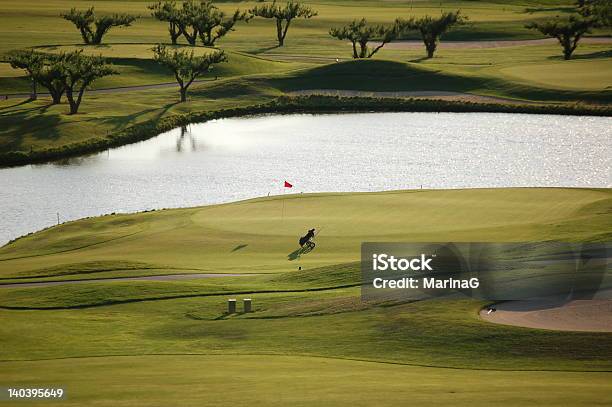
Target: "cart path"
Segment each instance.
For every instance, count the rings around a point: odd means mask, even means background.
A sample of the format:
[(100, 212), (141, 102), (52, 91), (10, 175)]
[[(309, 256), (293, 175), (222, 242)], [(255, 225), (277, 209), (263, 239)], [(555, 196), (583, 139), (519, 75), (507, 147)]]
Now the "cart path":
[(0, 288), (18, 288), (41, 287), (69, 284), (75, 284), (97, 282), (131, 281), (171, 281), (209, 278), (232, 277), (255, 276), (260, 274), (248, 274), (226, 273), (192, 273), (190, 274), (172, 274), (134, 277), (116, 277), (102, 278), (56, 281), (13, 283), (4, 283), (0, 284)]
[[(558, 40), (554, 38), (544, 38), (546, 39), (524, 40), (501, 40), (479, 41), (440, 41), (438, 48), (441, 49), (480, 49), (501, 48), (519, 46), (542, 45), (554, 45), (558, 43)], [(395, 41), (385, 45), (385, 49), (406, 49), (423, 48), (423, 43), (419, 40), (408, 40), (404, 41)], [(581, 44), (612, 44), (612, 37), (587, 37), (581, 39)], [(380, 44), (373, 42), (371, 45)]]

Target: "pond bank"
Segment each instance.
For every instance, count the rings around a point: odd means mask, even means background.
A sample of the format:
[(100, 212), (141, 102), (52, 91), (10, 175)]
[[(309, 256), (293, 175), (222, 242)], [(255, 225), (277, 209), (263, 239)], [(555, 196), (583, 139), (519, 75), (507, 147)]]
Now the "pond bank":
[(103, 151), (110, 148), (148, 139), (179, 126), (216, 119), (271, 113), (281, 114), (290, 113), (396, 112), (448, 112), (461, 113), (474, 112), (542, 114), (593, 116), (612, 116), (612, 107), (604, 106), (577, 104), (554, 105), (548, 104), (515, 104), (444, 100), (437, 99), (349, 97), (310, 95), (308, 96), (282, 96), (270, 102), (237, 108), (223, 109), (204, 112), (194, 112), (182, 115), (177, 115), (134, 125), (114, 134), (110, 134), (84, 142), (69, 144), (62, 147), (28, 151), (11, 151), (0, 154), (0, 167), (5, 167), (44, 162)]

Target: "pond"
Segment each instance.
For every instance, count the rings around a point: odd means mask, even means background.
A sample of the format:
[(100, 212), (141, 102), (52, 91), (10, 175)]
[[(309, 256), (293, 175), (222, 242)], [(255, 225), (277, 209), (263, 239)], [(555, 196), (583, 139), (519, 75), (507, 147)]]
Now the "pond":
[[(271, 194), (331, 191), (372, 191), (421, 188), (456, 188), (533, 186), (552, 187), (611, 187), (612, 118), (540, 115), (472, 113), (368, 113), (357, 114), (309, 115), (305, 114), (260, 116), (217, 120), (176, 129), (142, 142), (108, 150), (98, 154), (39, 165), (30, 165), (0, 170), (0, 244), (19, 236), (57, 223), (78, 218), (114, 212), (130, 212), (158, 208), (181, 207), (226, 202)], [(284, 179), (294, 184), (293, 190), (283, 190)]]

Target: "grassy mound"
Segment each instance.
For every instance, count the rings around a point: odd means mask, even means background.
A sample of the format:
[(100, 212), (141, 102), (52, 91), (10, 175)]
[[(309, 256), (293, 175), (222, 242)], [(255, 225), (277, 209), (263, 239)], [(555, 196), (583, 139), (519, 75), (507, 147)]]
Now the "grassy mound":
[[(152, 48), (156, 44), (108, 44), (106, 45), (69, 45), (36, 47), (37, 51), (50, 53), (69, 52), (76, 50), (83, 50), (86, 55), (101, 55), (114, 66), (118, 74), (100, 79), (92, 84), (91, 89), (100, 89), (121, 87), (151, 85), (163, 83), (175, 83), (175, 77), (167, 68), (161, 66), (152, 60), (153, 54)], [(228, 62), (216, 65), (211, 73), (202, 76), (201, 80), (213, 80), (217, 77), (221, 78), (268, 73), (276, 73), (298, 68), (304, 66), (297, 63), (273, 61), (239, 52), (225, 51), (228, 58)], [(4, 92), (17, 93), (21, 92), (26, 93), (30, 91), (30, 84), (22, 70), (12, 70), (8, 64), (0, 64), (0, 89)], [(198, 46), (194, 47), (182, 45), (169, 48), (183, 51), (192, 52), (196, 55), (204, 55), (214, 51), (214, 48)]]

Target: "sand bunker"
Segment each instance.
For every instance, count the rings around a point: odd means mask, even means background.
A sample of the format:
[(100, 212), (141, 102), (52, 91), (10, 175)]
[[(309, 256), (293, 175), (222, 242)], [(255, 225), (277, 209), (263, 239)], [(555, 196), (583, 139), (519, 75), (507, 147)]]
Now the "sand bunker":
[(556, 299), (546, 299), (542, 300), (520, 301), (509, 301), (494, 305), (495, 312), (488, 313), (486, 308), (480, 311), (481, 318), (489, 322), (508, 325), (555, 330), (568, 331), (612, 332), (612, 300), (606, 299), (582, 300), (574, 300), (567, 302)]

